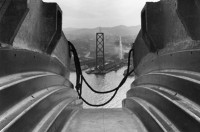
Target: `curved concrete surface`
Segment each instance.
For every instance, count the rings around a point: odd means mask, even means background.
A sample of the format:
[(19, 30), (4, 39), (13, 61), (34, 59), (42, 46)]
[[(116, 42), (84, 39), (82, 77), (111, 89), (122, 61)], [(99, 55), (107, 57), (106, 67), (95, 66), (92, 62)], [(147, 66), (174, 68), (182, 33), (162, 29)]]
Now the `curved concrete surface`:
[(146, 130), (142, 123), (140, 121), (136, 116), (136, 115), (132, 113), (125, 109), (115, 108), (117, 109), (82, 109), (77, 112), (71, 119), (65, 128), (62, 132), (146, 132)]

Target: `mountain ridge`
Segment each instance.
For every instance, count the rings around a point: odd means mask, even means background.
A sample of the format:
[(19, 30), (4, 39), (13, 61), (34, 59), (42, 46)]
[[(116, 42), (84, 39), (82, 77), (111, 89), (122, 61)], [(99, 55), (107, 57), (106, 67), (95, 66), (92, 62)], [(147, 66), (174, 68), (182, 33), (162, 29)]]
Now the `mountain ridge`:
[(99, 30), (101, 30), (101, 32), (102, 32), (107, 36), (133, 36), (131, 35), (135, 36), (139, 31), (141, 27), (140, 25), (134, 26), (129, 26), (121, 25), (117, 25), (119, 26), (109, 27), (100, 27), (101, 28), (99, 29), (99, 27), (92, 28), (64, 28), (63, 30), (66, 36), (86, 36), (90, 35), (88, 36), (94, 36), (98, 31), (99, 33)]
[[(101, 27), (101, 32), (105, 33), (104, 34), (104, 38), (105, 54), (108, 54), (105, 56), (110, 56), (118, 54), (119, 42), (120, 35), (121, 37), (121, 38), (124, 50), (125, 49), (130, 48), (132, 43), (134, 42), (137, 35), (141, 27), (140, 25), (136, 26), (131, 26), (117, 25), (119, 26), (109, 27)], [(99, 32), (99, 27), (95, 27), (97, 28), (64, 28), (63, 31), (65, 34), (68, 40), (72, 42), (78, 51), (79, 55), (83, 57), (84, 56), (89, 52), (91, 52), (91, 56), (94, 57), (95, 57), (96, 44), (96, 33)]]
[(86, 29), (90, 30), (93, 29), (106, 28), (111, 28), (122, 27), (126, 27), (130, 28), (135, 27), (141, 27), (141, 25), (130, 26), (122, 25), (116, 25), (118, 26), (106, 27), (100, 27), (86, 28), (78, 28), (72, 27), (62, 28), (64, 29), (71, 30), (69, 31), (74, 30)]

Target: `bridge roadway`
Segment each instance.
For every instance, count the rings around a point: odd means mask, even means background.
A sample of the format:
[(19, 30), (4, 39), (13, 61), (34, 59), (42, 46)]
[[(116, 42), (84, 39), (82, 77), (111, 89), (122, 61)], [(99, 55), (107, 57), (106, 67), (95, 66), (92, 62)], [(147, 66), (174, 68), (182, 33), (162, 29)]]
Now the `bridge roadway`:
[(62, 131), (63, 132), (148, 132), (140, 121), (136, 116), (135, 114), (124, 108), (113, 108), (111, 109), (82, 109), (77, 111), (71, 118), (67, 123)]

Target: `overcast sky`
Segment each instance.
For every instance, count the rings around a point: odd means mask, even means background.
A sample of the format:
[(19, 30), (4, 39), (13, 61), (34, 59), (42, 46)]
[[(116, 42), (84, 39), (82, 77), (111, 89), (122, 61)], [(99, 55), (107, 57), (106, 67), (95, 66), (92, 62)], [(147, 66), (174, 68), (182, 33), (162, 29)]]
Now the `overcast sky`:
[(61, 8), (63, 12), (63, 26), (64, 28), (69, 27), (79, 28), (83, 28), (104, 27), (108, 27), (120, 25), (132, 26), (136, 25), (140, 25), (140, 13), (145, 4), (145, 2), (150, 1), (159, 1), (157, 0), (44, 0), (42, 1), (49, 2), (57, 2)]

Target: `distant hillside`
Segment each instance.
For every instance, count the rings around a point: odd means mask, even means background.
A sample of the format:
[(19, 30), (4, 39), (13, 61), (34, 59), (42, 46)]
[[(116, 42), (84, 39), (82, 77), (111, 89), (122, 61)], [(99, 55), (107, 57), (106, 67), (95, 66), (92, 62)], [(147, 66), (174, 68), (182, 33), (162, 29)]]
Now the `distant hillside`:
[[(131, 27), (121, 25), (120, 26), (110, 27), (101, 27), (101, 31), (107, 36), (133, 36), (133, 37), (138, 34), (139, 30), (140, 30), (141, 26), (129, 26)], [(78, 36), (78, 38), (87, 37), (94, 37), (97, 32), (99, 32), (99, 28), (90, 28), (92, 29), (86, 28), (81, 29), (77, 28), (67, 28), (63, 29), (63, 30), (66, 36), (70, 39), (76, 39)]]
[[(139, 26), (129, 26), (131, 27), (121, 25), (120, 26), (110, 27), (101, 27), (101, 32), (103, 32), (105, 36), (105, 53), (109, 55), (113, 55), (116, 54), (117, 50), (115, 49), (118, 47), (119, 41), (119, 36), (121, 36), (124, 49), (129, 48), (134, 41), (141, 27)], [(83, 29), (75, 28), (65, 28), (63, 30), (68, 40), (69, 40), (74, 44), (77, 49), (80, 56), (83, 56), (89, 52), (91, 52), (91, 56), (93, 57), (95, 56), (96, 40), (96, 33), (99, 32), (99, 28), (81, 28)]]

